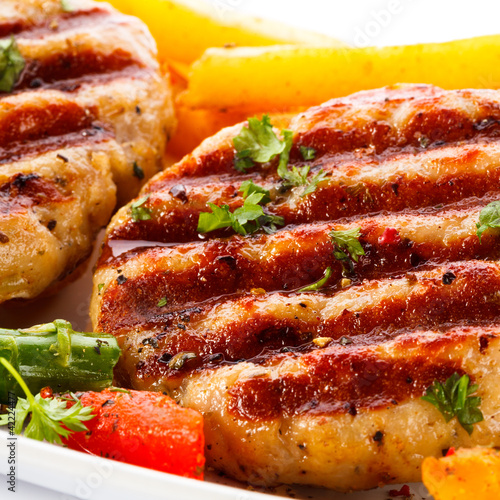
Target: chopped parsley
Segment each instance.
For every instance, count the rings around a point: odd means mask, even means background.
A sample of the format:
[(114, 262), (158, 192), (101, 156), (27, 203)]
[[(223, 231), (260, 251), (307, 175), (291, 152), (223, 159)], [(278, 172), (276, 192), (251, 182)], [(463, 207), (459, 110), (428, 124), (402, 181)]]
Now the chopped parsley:
[(61, 0), (60, 2), (62, 10), (62, 11), (67, 13), (72, 12), (75, 10), (71, 2), (71, 0)]
[(11, 92), (15, 85), (25, 66), (25, 61), (19, 50), (19, 48), (13, 36), (9, 40), (0, 40), (0, 91), (7, 92)]
[(470, 380), (468, 375), (459, 376), (456, 372), (443, 383), (436, 380), (427, 389), (425, 394), (421, 399), (430, 403), (437, 407), (442, 414), (447, 423), (456, 416), (461, 426), (470, 434), (473, 432), (473, 424), (481, 422), (484, 418), (479, 406), (481, 403), (481, 398), (476, 396), (470, 396), (478, 390), (478, 385), (470, 385)]
[(98, 294), (100, 294), (105, 285), (105, 283), (99, 283), (98, 286)]
[(305, 161), (314, 160), (314, 159), (316, 155), (316, 151), (314, 148), (305, 146), (300, 146), (299, 150), (302, 156)]
[(326, 285), (332, 274), (332, 270), (331, 267), (327, 267), (322, 278), (316, 282), (309, 285), (298, 290), (299, 294), (301, 292), (312, 291), (316, 291), (320, 289), (324, 286)]
[(270, 192), (266, 189), (261, 186), (254, 184), (252, 180), (247, 180), (242, 183), (239, 190), (243, 195), (245, 199), (249, 196), (254, 193), (260, 193), (264, 195), (259, 203), (260, 204), (265, 205), (271, 201)]
[(165, 297), (163, 297), (158, 301), (157, 306), (158, 307), (164, 307), (167, 303), (167, 298)]
[(360, 227), (356, 228), (337, 231), (333, 230), (329, 233), (334, 249), (334, 255), (337, 260), (344, 261), (354, 260), (353, 261), (358, 263), (359, 256), (365, 255), (365, 252), (359, 241), (360, 233)]
[(143, 206), (145, 202), (149, 199), (150, 195), (149, 194), (145, 196), (134, 202), (130, 206), (131, 217), (134, 222), (149, 220), (152, 218), (152, 211), (148, 208)]
[[(14, 432), (36, 440), (45, 441), (52, 443), (62, 444), (61, 437), (66, 438), (74, 432), (89, 430), (83, 422), (94, 418), (91, 407), (83, 407), (79, 399), (73, 406), (68, 409), (66, 400), (54, 397), (42, 398), (41, 394), (33, 395), (20, 375), (8, 361), (0, 357), (0, 362), (15, 379), (28, 398), (18, 398), (15, 410), (15, 423)], [(9, 425), (9, 414), (0, 415), (0, 425)], [(29, 414), (31, 414), (29, 422), (23, 430), (24, 424)]]
[(261, 192), (254, 192), (245, 198), (243, 206), (230, 213), (229, 205), (223, 205), (220, 207), (211, 203), (208, 204), (212, 212), (200, 213), (197, 230), (201, 233), (205, 233), (224, 228), (230, 227), (239, 234), (244, 235), (256, 232), (260, 228), (269, 233), (277, 231), (276, 225), (284, 225), (284, 219), (279, 216), (265, 214), (260, 204), (266, 195)]
[(261, 163), (265, 163), (271, 160), (277, 155), (282, 153), (285, 148), (285, 143), (279, 140), (274, 132), (268, 115), (264, 115), (262, 119), (252, 118), (248, 118), (248, 127), (243, 127), (241, 131), (233, 140), (233, 144), (237, 152), (235, 164), (235, 168), (241, 172), (245, 172), (254, 165), (254, 162)]
[(477, 229), (477, 233), (480, 243), (483, 232), (490, 228), (500, 228), (500, 201), (496, 201), (490, 203), (485, 207), (481, 211), (479, 217), (479, 223), (476, 224)]
[[(294, 166), (292, 170), (288, 170), (289, 155), (293, 144), (293, 132), (286, 129), (282, 131), (283, 140), (279, 139), (274, 132), (268, 115), (264, 115), (261, 121), (254, 117), (248, 119), (248, 127), (243, 127), (241, 131), (233, 140), (233, 144), (237, 152), (235, 160), (235, 168), (239, 171), (244, 173), (256, 163), (265, 163), (280, 155), (277, 172), (283, 181), (283, 189), (289, 189), (295, 186), (305, 186), (301, 198), (315, 191), (319, 183), (327, 177), (322, 170), (309, 181), (308, 177), (310, 166), (298, 168)], [(300, 149), (303, 157), (314, 158), (316, 151), (312, 148)]]

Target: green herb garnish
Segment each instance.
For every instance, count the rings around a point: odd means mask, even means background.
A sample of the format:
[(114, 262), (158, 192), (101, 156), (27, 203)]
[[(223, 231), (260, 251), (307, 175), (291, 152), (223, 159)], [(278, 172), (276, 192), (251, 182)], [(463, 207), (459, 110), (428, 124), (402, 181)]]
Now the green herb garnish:
[(332, 274), (332, 270), (331, 267), (327, 267), (322, 278), (316, 282), (309, 285), (298, 290), (297, 292), (316, 291), (322, 288), (327, 282), (330, 278)]
[(355, 228), (351, 229), (337, 231), (333, 230), (329, 233), (334, 249), (334, 255), (337, 260), (344, 261), (353, 260), (354, 262), (358, 262), (359, 256), (365, 255), (365, 252), (359, 241), (360, 233), (360, 228)]
[[(68, 409), (65, 400), (54, 398), (42, 398), (40, 394), (33, 395), (20, 375), (8, 361), (0, 357), (0, 362), (18, 383), (28, 398), (17, 398), (17, 404), (14, 410), (15, 414), (15, 422), (14, 431), (17, 435), (22, 433), (25, 420), (31, 413), (31, 418), (24, 431), (24, 436), (41, 441), (45, 440), (52, 443), (62, 444), (61, 437), (66, 438), (74, 432), (89, 430), (83, 422), (95, 418), (92, 414), (93, 407), (82, 407), (80, 400)], [(9, 415), (0, 415), (0, 425), (8, 425)]]
[(481, 211), (479, 217), (479, 223), (476, 224), (477, 230), (477, 235), (481, 243), (481, 239), (482, 233), (486, 230), (490, 228), (500, 228), (500, 201), (496, 201), (490, 203), (485, 207)]
[(19, 48), (13, 36), (9, 40), (0, 40), (0, 91), (7, 92), (11, 92), (15, 85), (25, 66), (25, 61), (19, 50)]
[(71, 0), (61, 0), (60, 2), (63, 13), (64, 12), (69, 13), (67, 12), (72, 12), (75, 10), (71, 2)]
[(252, 180), (247, 180), (242, 183), (240, 187), (239, 191), (242, 192), (244, 199), (248, 198), (251, 194), (256, 193), (260, 193), (264, 195), (259, 203), (260, 204), (265, 205), (271, 201), (270, 192), (266, 189), (261, 186), (254, 184)]
[(302, 156), (305, 161), (314, 160), (314, 159), (316, 155), (316, 151), (314, 148), (305, 146), (300, 146), (299, 150)]
[(149, 194), (145, 196), (134, 202), (130, 206), (131, 217), (134, 222), (141, 221), (150, 220), (152, 217), (152, 211), (148, 208), (143, 206), (145, 202), (149, 199), (150, 195)]
[(165, 297), (163, 297), (158, 301), (157, 306), (158, 307), (164, 307), (167, 303), (167, 298)]
[(286, 145), (284, 150), (281, 154), (277, 172), (279, 176), (284, 180), (283, 185), (284, 189), (288, 189), (294, 186), (306, 186), (300, 196), (303, 197), (315, 191), (319, 182), (320, 182), (326, 178), (326, 174), (321, 169), (309, 182), (307, 178), (311, 167), (307, 165), (300, 168), (293, 166), (291, 171), (288, 168), (289, 155), (293, 142), (293, 133), (289, 130), (283, 130), (283, 134), (285, 145)]
[(254, 192), (246, 198), (242, 207), (238, 208), (233, 212), (230, 212), (228, 204), (220, 207), (211, 203), (208, 204), (212, 212), (210, 213), (200, 213), (197, 230), (201, 233), (205, 233), (219, 229), (230, 227), (239, 234), (244, 235), (253, 233), (262, 228), (268, 233), (276, 231), (276, 225), (284, 225), (284, 220), (282, 217), (265, 214), (260, 204), (266, 195), (261, 192)]
[[(248, 127), (243, 127), (240, 133), (233, 140), (233, 144), (237, 152), (235, 162), (235, 168), (241, 172), (245, 172), (256, 163), (265, 163), (280, 155), (277, 173), (283, 180), (283, 188), (288, 189), (295, 186), (306, 186), (301, 195), (303, 197), (315, 191), (319, 182), (325, 179), (326, 175), (322, 170), (309, 181), (307, 179), (310, 169), (310, 165), (299, 168), (294, 166), (292, 170), (288, 170), (289, 155), (293, 144), (293, 132), (289, 130), (282, 130), (283, 140), (279, 139), (274, 132), (268, 115), (264, 115), (261, 121), (256, 118), (248, 118)], [(301, 146), (301, 153), (309, 158), (314, 158), (315, 150)]]
[(261, 163), (265, 163), (271, 160), (277, 155), (282, 153), (285, 147), (285, 143), (279, 140), (274, 132), (268, 115), (264, 115), (261, 121), (254, 117), (248, 119), (248, 127), (243, 127), (241, 131), (233, 140), (233, 144), (237, 152), (235, 166), (238, 171), (243, 172), (254, 165), (254, 162)]
[(459, 423), (470, 435), (473, 430), (473, 424), (483, 421), (484, 417), (480, 409), (478, 408), (481, 403), (481, 397), (470, 396), (477, 391), (479, 385), (473, 385), (469, 386), (470, 380), (468, 375), (462, 375), (461, 377), (456, 372), (447, 379), (444, 384), (436, 380), (431, 386), (427, 388), (425, 395), (420, 398), (437, 407), (442, 414), (447, 423), (456, 416)]
[(103, 283), (99, 283), (98, 286), (98, 294), (100, 294), (100, 293), (104, 287), (106, 285)]

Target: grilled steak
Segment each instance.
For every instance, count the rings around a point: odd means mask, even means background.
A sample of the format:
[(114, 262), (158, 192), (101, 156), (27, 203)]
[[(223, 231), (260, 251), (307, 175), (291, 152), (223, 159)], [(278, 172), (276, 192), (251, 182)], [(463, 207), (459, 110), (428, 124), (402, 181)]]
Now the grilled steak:
[[(292, 119), (293, 143), (288, 168), (304, 166), (301, 145), (315, 150), (310, 177), (321, 169), (328, 174), (313, 193), (303, 196), (303, 186), (285, 190), (277, 173), (277, 159), (242, 174), (234, 168), (235, 152), (232, 140), (245, 124), (223, 130), (169, 170), (153, 178), (143, 190), (142, 208), (151, 216), (147, 221), (133, 216), (131, 205), (119, 211), (110, 225), (95, 276), (92, 315), (94, 328), (115, 334), (124, 350), (117, 374), (123, 384), (136, 388), (168, 391), (182, 404), (200, 410), (205, 416), (208, 463), (238, 479), (260, 484), (299, 483), (345, 490), (371, 488), (383, 483), (419, 481), (421, 459), (450, 447), (477, 444), (500, 445), (499, 422), (500, 392), (495, 385), (500, 372), (500, 298), (499, 231), (485, 231), (479, 241), (476, 224), (482, 209), (500, 197), (500, 92), (472, 90), (446, 91), (430, 86), (406, 85), (359, 93), (312, 109)], [(196, 228), (200, 212), (208, 212), (208, 203), (229, 206), (232, 211), (243, 204), (240, 184), (249, 179), (271, 191), (265, 211), (284, 218), (284, 225), (271, 235), (260, 231), (243, 237), (223, 228), (200, 236)], [(484, 421), (475, 424), (470, 436), (455, 418), (447, 422), (437, 408), (421, 398), (434, 381), (443, 382), (453, 375), (468, 374), (478, 387)], [(340, 259), (330, 232), (358, 228), (364, 253), (350, 268)], [(300, 290), (321, 279), (329, 266), (333, 275), (320, 291)]]
[(24, 68), (9, 91), (0, 91), (0, 302), (15, 298), (33, 298), (49, 287), (54, 288), (89, 255), (97, 231), (108, 222), (117, 200), (121, 205), (135, 195), (145, 181), (160, 169), (168, 132), (173, 124), (170, 92), (157, 62), (154, 42), (143, 24), (136, 19), (119, 14), (108, 5), (85, 0), (23, 0), (3, 0), (0, 5), (0, 39), (6, 42), (13, 37), (24, 60)]

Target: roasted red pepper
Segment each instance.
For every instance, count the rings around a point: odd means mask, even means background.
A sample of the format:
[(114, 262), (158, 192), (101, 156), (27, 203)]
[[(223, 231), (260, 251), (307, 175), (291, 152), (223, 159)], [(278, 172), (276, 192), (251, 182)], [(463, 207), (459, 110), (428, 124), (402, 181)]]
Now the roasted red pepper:
[(118, 392), (107, 389), (101, 392), (87, 392), (82, 394), (80, 399), (83, 406), (93, 406), (96, 417), (86, 422), (89, 432), (75, 432), (64, 442), (70, 448), (128, 463), (196, 479), (203, 479), (204, 453), (203, 418), (197, 411), (178, 406), (171, 398), (160, 393), (136, 391)]

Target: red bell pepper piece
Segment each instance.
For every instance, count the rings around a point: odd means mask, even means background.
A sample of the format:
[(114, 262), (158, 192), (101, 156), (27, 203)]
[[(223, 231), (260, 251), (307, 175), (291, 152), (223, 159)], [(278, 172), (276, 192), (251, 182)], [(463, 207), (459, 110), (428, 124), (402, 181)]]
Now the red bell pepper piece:
[(107, 389), (99, 393), (93, 392), (82, 393), (80, 400), (83, 406), (93, 406), (96, 417), (86, 422), (89, 432), (75, 432), (64, 441), (67, 447), (131, 464), (192, 478), (203, 479), (204, 453), (203, 417), (194, 410), (180, 407), (170, 398), (162, 393), (139, 391), (117, 392)]

